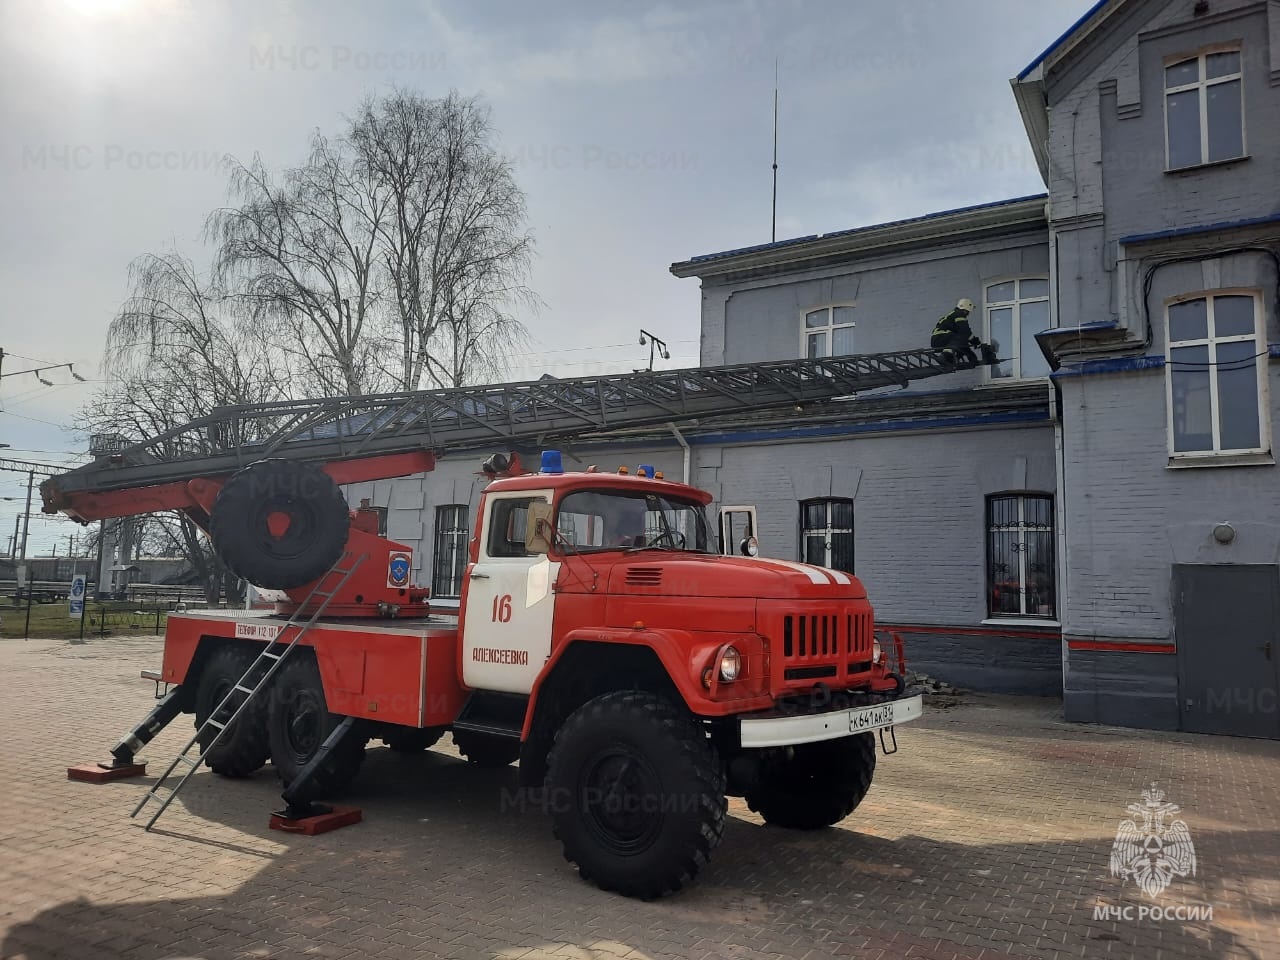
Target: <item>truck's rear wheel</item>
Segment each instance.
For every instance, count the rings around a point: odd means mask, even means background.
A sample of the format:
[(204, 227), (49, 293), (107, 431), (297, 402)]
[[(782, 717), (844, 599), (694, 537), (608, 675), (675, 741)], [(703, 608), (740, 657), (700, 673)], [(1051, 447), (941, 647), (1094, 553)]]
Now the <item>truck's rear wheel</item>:
[(405, 727), (389, 731), (380, 738), (393, 752), (408, 754), (424, 752), (436, 743), (443, 734), (443, 728), (413, 728)]
[(519, 741), (513, 738), (490, 736), (464, 731), (453, 731), (453, 739), (456, 747), (467, 761), (483, 768), (499, 768), (508, 766), (519, 757), (521, 745)]
[[(306, 765), (316, 754), (327, 737), (343, 718), (328, 711), (318, 667), (310, 650), (297, 651), (282, 667), (276, 677), (268, 715), (268, 727), (272, 763), (286, 786), (292, 783)], [(301, 800), (319, 799), (340, 794), (356, 776), (362, 763), (367, 737), (353, 729), (327, 757), (313, 776)]]
[(788, 755), (780, 751), (777, 759), (764, 764), (759, 781), (744, 794), (750, 809), (758, 813), (769, 823), (788, 828), (812, 830), (832, 825), (847, 817), (861, 802), (869, 790), (876, 765), (876, 747), (873, 733), (863, 733), (855, 736), (813, 743), (796, 745)]
[(328, 475), (313, 465), (270, 458), (250, 465), (233, 475), (221, 489), (211, 508), (209, 534), (216, 553), (231, 571), (254, 584), (267, 589), (290, 589), (309, 583), (328, 571), (340, 557), (347, 539), (351, 513), (338, 487)]
[(641, 691), (620, 691), (594, 698), (569, 717), (557, 734), (548, 761), (547, 789), (553, 812), (554, 835), (562, 842), (566, 859), (577, 865), (581, 876), (605, 890), (647, 899), (678, 890), (692, 881), (722, 837), (726, 809), (724, 772), (715, 750), (697, 721), (664, 698)]
[[(260, 691), (233, 724), (229, 726), (211, 749), (206, 748), (218, 732), (215, 727), (209, 727), (198, 737), (205, 762), (214, 772), (227, 777), (245, 777), (260, 769), (266, 762), (270, 754), (267, 729), (267, 691)], [(194, 707), (196, 728), (200, 728), (253, 663), (255, 657), (253, 651), (232, 647), (221, 647), (205, 660), (197, 683)], [(241, 702), (241, 694), (216, 718), (224, 722)]]

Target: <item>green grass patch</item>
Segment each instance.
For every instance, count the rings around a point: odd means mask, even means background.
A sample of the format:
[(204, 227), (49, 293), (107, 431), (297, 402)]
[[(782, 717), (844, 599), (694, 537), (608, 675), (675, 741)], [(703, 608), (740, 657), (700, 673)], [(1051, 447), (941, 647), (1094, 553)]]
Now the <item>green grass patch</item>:
[[(132, 601), (87, 601), (82, 634), (86, 639), (93, 637), (163, 633), (170, 605)], [(79, 617), (71, 618), (67, 601), (52, 603), (33, 603), (30, 608), (30, 628), (27, 630), (27, 608), (25, 600), (14, 606), (12, 595), (0, 599), (0, 639), (75, 639), (81, 636), (81, 622)]]

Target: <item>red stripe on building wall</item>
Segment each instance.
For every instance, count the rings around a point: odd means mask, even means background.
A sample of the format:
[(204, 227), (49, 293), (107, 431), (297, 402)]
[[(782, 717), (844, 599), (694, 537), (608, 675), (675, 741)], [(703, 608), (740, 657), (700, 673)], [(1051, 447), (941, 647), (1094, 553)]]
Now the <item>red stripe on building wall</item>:
[(1173, 654), (1177, 651), (1174, 644), (1113, 641), (1068, 640), (1068, 650), (1091, 650), (1167, 654)]
[(1059, 628), (1049, 628), (1039, 631), (1020, 630), (997, 627), (981, 627), (983, 628), (895, 624), (876, 622), (876, 628), (906, 633), (1013, 637), (1033, 639), (1048, 639), (1059, 640), (1061, 635)]

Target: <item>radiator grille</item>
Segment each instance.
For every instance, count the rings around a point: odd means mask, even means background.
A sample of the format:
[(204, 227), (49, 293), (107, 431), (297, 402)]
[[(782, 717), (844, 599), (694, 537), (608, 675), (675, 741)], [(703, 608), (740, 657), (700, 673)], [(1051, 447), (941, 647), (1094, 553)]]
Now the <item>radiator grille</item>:
[(783, 655), (788, 659), (832, 658), (842, 655), (852, 655), (870, 650), (872, 641), (872, 616), (865, 613), (825, 613), (802, 615), (786, 615), (783, 620)]

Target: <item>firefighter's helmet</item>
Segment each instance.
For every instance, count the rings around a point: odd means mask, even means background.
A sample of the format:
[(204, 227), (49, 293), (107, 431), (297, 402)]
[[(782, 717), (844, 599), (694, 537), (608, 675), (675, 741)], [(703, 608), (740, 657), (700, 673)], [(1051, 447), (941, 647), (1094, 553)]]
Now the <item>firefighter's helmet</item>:
[(974, 305), (973, 301), (967, 298), (963, 298), (958, 301), (956, 308), (967, 313), (971, 313), (974, 309)]

